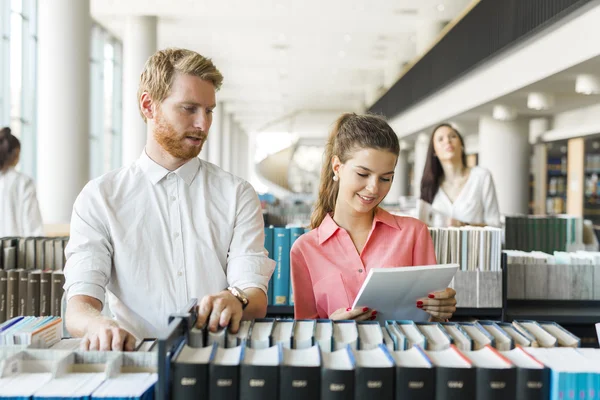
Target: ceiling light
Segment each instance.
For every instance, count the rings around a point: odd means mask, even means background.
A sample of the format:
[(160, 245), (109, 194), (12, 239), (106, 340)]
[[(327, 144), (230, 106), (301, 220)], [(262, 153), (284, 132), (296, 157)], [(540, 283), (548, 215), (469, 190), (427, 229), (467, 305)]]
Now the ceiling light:
[(345, 37), (344, 38), (345, 42), (351, 42), (352, 38), (351, 35), (347, 34), (343, 36)]
[(283, 78), (287, 77), (288, 73), (288, 71), (284, 68), (283, 68), (279, 70), (279, 74), (281, 78)]
[(414, 43), (416, 40), (416, 35), (412, 34), (414, 35), (410, 35), (409, 38), (409, 40)]
[(345, 51), (341, 50), (338, 52), (339, 57), (343, 57), (341, 58), (345, 57), (346, 54)]
[(581, 74), (576, 77), (576, 82), (575, 89), (576, 93), (585, 94), (585, 95), (600, 94), (600, 79), (596, 76), (589, 74)]
[(554, 97), (550, 94), (539, 92), (532, 92), (528, 94), (527, 103), (527, 107), (534, 110), (546, 110), (550, 108), (554, 105)]
[(516, 119), (517, 115), (517, 110), (513, 107), (500, 104), (493, 107), (492, 115), (494, 119), (504, 121), (511, 121)]
[(278, 41), (281, 42), (285, 42), (286, 40), (287, 39), (285, 34), (283, 33), (282, 33), (278, 35)]
[(437, 6), (437, 10), (440, 12), (442, 12), (446, 9), (445, 8), (444, 4), (439, 4)]

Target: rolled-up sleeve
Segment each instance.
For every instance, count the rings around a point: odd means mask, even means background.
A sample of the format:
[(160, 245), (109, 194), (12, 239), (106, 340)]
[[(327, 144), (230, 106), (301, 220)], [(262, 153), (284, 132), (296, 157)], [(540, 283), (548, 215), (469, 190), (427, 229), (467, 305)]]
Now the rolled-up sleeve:
[(93, 180), (87, 184), (75, 201), (71, 220), (70, 237), (65, 253), (67, 259), (64, 271), (65, 277), (65, 283), (64, 288), (68, 299), (77, 295), (85, 295), (98, 299), (103, 305), (105, 301), (105, 291), (111, 275), (112, 259), (113, 250), (106, 224), (105, 208), (96, 184)]
[(229, 285), (243, 289), (255, 287), (267, 292), (268, 283), (275, 268), (275, 261), (268, 258), (264, 245), (264, 223), (259, 199), (254, 190), (249, 183), (244, 182), (238, 188), (235, 224), (227, 258), (227, 280)]

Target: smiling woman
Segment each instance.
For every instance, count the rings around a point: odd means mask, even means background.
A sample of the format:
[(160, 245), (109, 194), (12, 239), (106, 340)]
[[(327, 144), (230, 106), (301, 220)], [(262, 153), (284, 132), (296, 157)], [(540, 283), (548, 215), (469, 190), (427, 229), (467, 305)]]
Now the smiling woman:
[[(360, 288), (371, 268), (379, 268), (436, 264), (433, 245), (426, 225), (414, 218), (395, 216), (378, 207), (389, 191), (394, 177), (394, 171), (399, 152), (399, 142), (395, 133), (383, 118), (372, 115), (343, 114), (337, 121), (326, 144), (319, 194), (311, 222), (313, 230), (297, 239), (291, 249), (291, 270), (295, 308), (295, 319), (320, 318), (366, 320), (375, 318), (377, 311), (370, 309), (368, 304), (351, 309)], [(428, 312), (433, 318), (448, 319), (456, 309), (455, 290), (447, 289), (439, 292), (429, 294), (428, 298), (418, 299), (415, 306)]]

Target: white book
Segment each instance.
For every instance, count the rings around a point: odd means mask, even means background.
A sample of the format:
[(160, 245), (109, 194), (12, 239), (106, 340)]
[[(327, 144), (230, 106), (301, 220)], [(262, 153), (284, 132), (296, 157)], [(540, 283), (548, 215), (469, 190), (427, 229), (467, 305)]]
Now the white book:
[(216, 365), (239, 365), (241, 361), (242, 350), (242, 346), (236, 346), (238, 347), (223, 349), (225, 348), (217, 348), (212, 363)]
[(406, 335), (400, 330), (399, 326), (395, 323), (391, 324), (388, 324), (387, 326), (391, 337), (393, 341), (397, 344), (397, 348), (394, 349), (401, 352), (407, 348), (407, 342)]
[(398, 323), (397, 325), (398, 327), (407, 339), (407, 348), (411, 348), (413, 346), (418, 346), (424, 349), (426, 348), (426, 340), (425, 336), (424, 336), (413, 322), (409, 323)]
[(313, 367), (321, 367), (321, 360), (319, 348), (316, 345), (309, 348), (296, 350), (297, 349), (283, 349), (283, 365), (288, 366)]
[(500, 323), (499, 326), (513, 339), (514, 343), (520, 346), (525, 347), (530, 347), (532, 344), (531, 340), (530, 340), (516, 329), (512, 324), (508, 323)]
[(376, 348), (368, 350), (358, 350), (354, 351), (354, 355), (357, 367), (378, 368), (393, 367), (395, 363), (394, 362), (392, 357), (388, 354), (380, 347), (376, 347)]
[(562, 347), (579, 347), (580, 340), (571, 333), (566, 330), (559, 325), (553, 322), (552, 323), (546, 322), (540, 322), (539, 325), (546, 331), (555, 337), (558, 341), (558, 345)]
[(322, 364), (323, 368), (335, 370), (353, 370), (355, 367), (354, 363), (348, 348), (344, 348), (339, 350), (330, 352), (321, 352)]
[(306, 349), (312, 347), (314, 338), (316, 321), (314, 320), (299, 320), (295, 322), (293, 337), (293, 349)]
[(386, 347), (390, 352), (393, 351), (394, 351), (394, 344), (393, 340), (390, 335), (387, 328), (383, 327), (382, 330), (383, 342)]
[(511, 337), (501, 328), (498, 325), (489, 323), (484, 324), (480, 324), (486, 329), (488, 333), (494, 337), (495, 345), (496, 350), (505, 351), (511, 350), (513, 346), (513, 342)]
[(252, 325), (252, 321), (245, 320), (241, 321), (239, 329), (237, 333), (233, 334), (228, 331), (227, 334), (227, 348), (234, 348), (240, 345), (243, 340), (248, 339), (250, 329)]
[(449, 323), (443, 325), (446, 331), (452, 338), (455, 345), (459, 350), (468, 351), (472, 351), (472, 341), (470, 337), (458, 325)]
[(214, 349), (213, 346), (201, 348), (193, 348), (185, 345), (180, 352), (174, 361), (175, 363), (188, 364), (208, 364), (210, 360), (211, 355)]
[(349, 345), (353, 349), (357, 349), (358, 335), (358, 331), (356, 323), (353, 321), (337, 321), (333, 323), (333, 349), (338, 350)]
[(280, 347), (278, 345), (267, 348), (256, 349), (248, 348), (244, 349), (244, 357), (242, 363), (246, 365), (274, 366), (280, 365), (281, 357), (280, 351)]
[(316, 322), (315, 340), (323, 352), (329, 352), (333, 351), (332, 347), (333, 329), (333, 325), (332, 321), (328, 320), (325, 320)]
[(459, 352), (456, 348), (451, 346), (450, 348), (444, 350), (438, 351), (427, 351), (426, 353), (434, 365), (438, 367), (449, 368), (472, 368), (472, 363)]
[(380, 268), (371, 269), (360, 290), (353, 304), (353, 308), (359, 306), (364, 306), (378, 311), (376, 318), (381, 324), (387, 320), (412, 320), (416, 322), (426, 322), (429, 318), (429, 314), (415, 306), (418, 298), (426, 298), (430, 293), (447, 289), (458, 268), (458, 264), (447, 264), (445, 265), (437, 265), (406, 267)]
[(116, 377), (106, 380), (93, 394), (93, 398), (139, 398), (156, 384), (158, 377), (158, 373), (128, 373), (117, 375)]
[(478, 350), (483, 348), (488, 345), (493, 345), (493, 337), (487, 333), (479, 324), (461, 324), (461, 326), (469, 335), (473, 341), (473, 350)]
[(381, 327), (378, 323), (357, 323), (359, 340), (358, 344), (360, 350), (368, 350), (373, 349), (377, 347), (383, 343), (383, 335)]
[(226, 337), (227, 329), (225, 328), (220, 328), (215, 332), (211, 332), (209, 329), (207, 332), (207, 346), (211, 346), (215, 343), (220, 347), (225, 347), (226, 343)]
[(411, 347), (411, 349), (403, 351), (395, 351), (391, 353), (396, 365), (400, 367), (411, 368), (432, 368), (432, 363), (422, 349), (417, 346)]
[(449, 348), (451, 344), (451, 341), (448, 335), (444, 331), (441, 325), (433, 323), (429, 324), (417, 324), (417, 326), (420, 331), (426, 338), (427, 350), (443, 350)]
[(270, 339), (274, 326), (274, 322), (270, 321), (262, 321), (258, 322), (254, 321), (250, 335), (251, 347), (254, 349), (265, 349), (270, 347)]
[(496, 351), (491, 348), (491, 346), (487, 346), (481, 349), (473, 351), (465, 351), (461, 352), (473, 363), (473, 365), (479, 368), (492, 369), (507, 369), (514, 368), (514, 366), (511, 362)]
[(556, 347), (558, 343), (558, 339), (542, 328), (537, 322), (533, 321), (514, 321), (513, 324), (518, 324), (527, 330), (530, 334), (534, 336), (541, 347)]
[(503, 356), (510, 360), (516, 367), (527, 369), (543, 369), (544, 365), (530, 355), (526, 352), (520, 347), (517, 347), (512, 350), (500, 352)]
[(289, 349), (291, 348), (292, 334), (294, 326), (294, 321), (289, 321), (286, 320), (282, 321), (276, 321), (273, 330), (272, 335), (273, 341), (273, 345), (281, 343), (283, 347)]

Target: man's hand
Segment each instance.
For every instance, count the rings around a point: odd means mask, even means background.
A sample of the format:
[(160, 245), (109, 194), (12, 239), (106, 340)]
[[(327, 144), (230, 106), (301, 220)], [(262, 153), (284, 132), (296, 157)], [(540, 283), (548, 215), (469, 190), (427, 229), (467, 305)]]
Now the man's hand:
[(118, 351), (134, 351), (136, 339), (132, 334), (123, 329), (113, 320), (102, 316), (98, 316), (90, 321), (80, 345), (81, 350)]
[(243, 313), (242, 303), (232, 294), (226, 290), (215, 295), (211, 295), (203, 297), (198, 307), (198, 312), (197, 327), (201, 328), (208, 324), (208, 329), (212, 332), (218, 331), (219, 327), (224, 328), (229, 325), (230, 332), (234, 333), (238, 332)]

